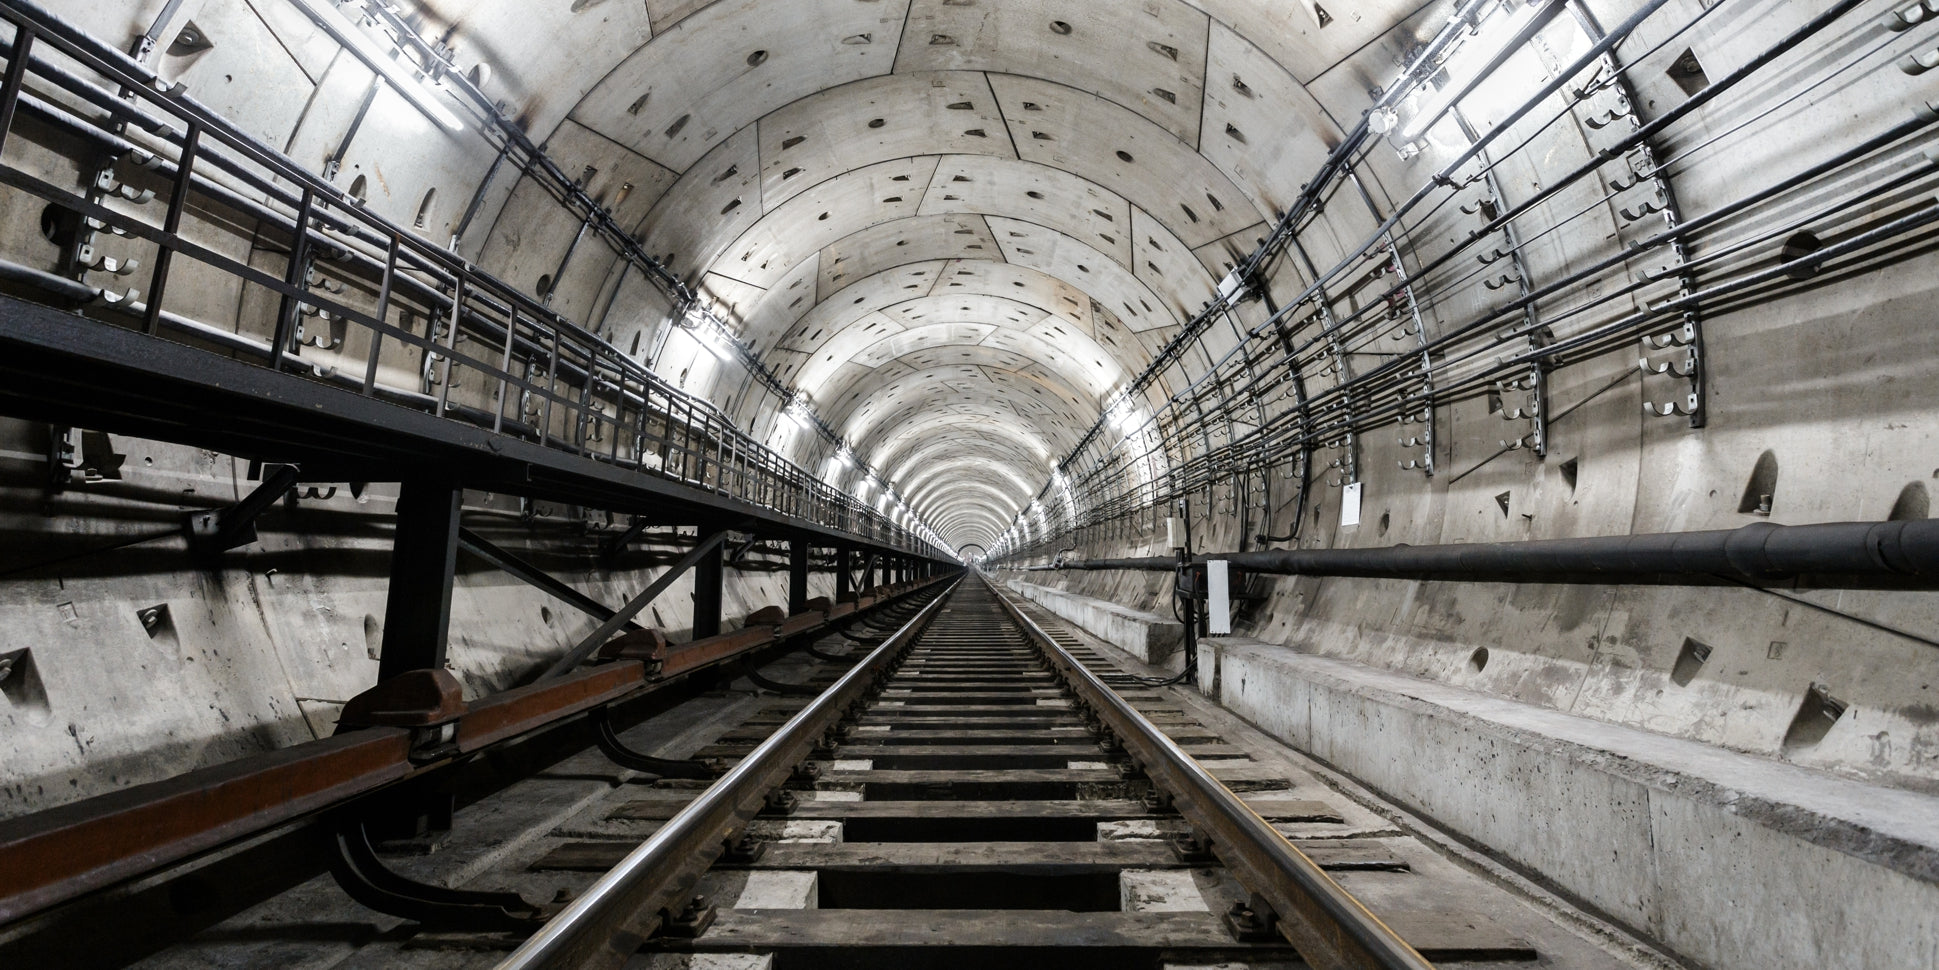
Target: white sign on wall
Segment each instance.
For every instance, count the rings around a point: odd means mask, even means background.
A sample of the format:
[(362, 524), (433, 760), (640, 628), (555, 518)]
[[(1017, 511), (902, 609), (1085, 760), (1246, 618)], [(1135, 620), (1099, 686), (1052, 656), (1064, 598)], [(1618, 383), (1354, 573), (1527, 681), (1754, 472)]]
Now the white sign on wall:
[(1361, 515), (1362, 493), (1363, 483), (1355, 482), (1344, 486), (1342, 490), (1341, 520), (1340, 525), (1344, 527), (1356, 526), (1360, 523)]
[(1206, 563), (1207, 593), (1207, 616), (1208, 634), (1216, 636), (1229, 635), (1231, 631), (1230, 606), (1229, 562), (1224, 560), (1211, 560)]

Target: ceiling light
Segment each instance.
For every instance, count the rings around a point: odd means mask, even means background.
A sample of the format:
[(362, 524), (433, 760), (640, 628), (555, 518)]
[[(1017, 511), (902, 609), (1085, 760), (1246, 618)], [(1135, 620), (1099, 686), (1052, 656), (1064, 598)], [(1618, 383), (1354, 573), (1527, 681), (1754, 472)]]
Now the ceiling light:
[[(1553, 4), (1539, 0), (1512, 10), (1520, 0), (1504, 0), (1503, 4), (1476, 22), (1471, 34), (1441, 64), (1446, 77), (1432, 96), (1399, 131), (1399, 141), (1404, 144), (1416, 143), (1458, 102), (1491, 75), (1495, 68), (1523, 45), (1525, 33), (1540, 28), (1533, 22), (1537, 16), (1553, 11)], [(1497, 39), (1491, 43), (1477, 43), (1485, 32)]]
[(412, 71), (397, 59), (399, 51), (394, 44), (380, 45), (375, 38), (344, 16), (334, 0), (292, 0), (341, 44), (352, 51), (369, 68), (383, 77), (403, 97), (425, 114), (453, 132), (464, 131), (464, 124), (451, 110), (441, 103), (438, 94)]

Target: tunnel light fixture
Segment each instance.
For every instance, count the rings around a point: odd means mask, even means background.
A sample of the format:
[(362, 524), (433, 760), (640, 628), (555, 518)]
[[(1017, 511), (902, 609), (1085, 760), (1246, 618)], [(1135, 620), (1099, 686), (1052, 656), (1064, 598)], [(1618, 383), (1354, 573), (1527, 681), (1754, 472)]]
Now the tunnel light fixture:
[(1120, 391), (1107, 408), (1107, 414), (1120, 434), (1128, 436), (1138, 429), (1139, 423), (1127, 393)]
[(460, 118), (441, 102), (439, 95), (426, 79), (406, 67), (409, 61), (399, 62), (403, 51), (393, 43), (382, 44), (368, 32), (345, 16), (336, 0), (290, 0), (370, 69), (384, 78), (396, 92), (429, 117), (452, 132), (462, 132), (465, 127)]
[[(1491, 11), (1475, 21), (1469, 33), (1442, 62), (1441, 71), (1432, 76), (1444, 78), (1409, 120), (1398, 130), (1397, 141), (1404, 145), (1415, 145), (1459, 102), (1488, 81), (1502, 64), (1524, 47), (1533, 34), (1546, 25), (1557, 7), (1553, 0), (1504, 0)], [(1390, 115), (1373, 122), (1376, 129), (1393, 124)], [(1417, 90), (1413, 99), (1421, 98), (1425, 90)]]
[(696, 299), (683, 316), (682, 325), (704, 349), (722, 363), (738, 363), (740, 356), (740, 345), (733, 335), (728, 331), (724, 322)]
[(784, 416), (790, 420), (800, 430), (811, 430), (813, 423), (813, 415), (804, 393), (797, 391), (792, 396), (783, 412)]

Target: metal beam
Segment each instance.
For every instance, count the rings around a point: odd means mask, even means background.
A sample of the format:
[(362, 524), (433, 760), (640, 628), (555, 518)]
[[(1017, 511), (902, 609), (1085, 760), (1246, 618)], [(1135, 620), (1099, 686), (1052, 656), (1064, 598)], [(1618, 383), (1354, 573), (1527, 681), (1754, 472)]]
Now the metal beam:
[(265, 477), (251, 493), (236, 504), (223, 509), (192, 512), (185, 517), (184, 529), (191, 551), (201, 555), (216, 555), (257, 540), (255, 522), (258, 516), (293, 487), (299, 479), (299, 469), (292, 465), (283, 465)]
[(412, 670), (441, 668), (445, 661), (458, 538), (461, 489), (446, 481), (431, 479), (405, 480), (397, 505), (396, 526), (378, 677), (380, 683)]
[(703, 539), (691, 550), (603, 623), (541, 675), (539, 681), (556, 678), (573, 670), (675, 581), (710, 553), (716, 553), (729, 534), (726, 529)]
[(380, 481), (375, 470), (436, 467), (467, 487), (651, 517), (653, 521), (756, 521), (768, 532), (810, 536), (830, 543), (875, 544), (869, 538), (667, 479), (567, 452), (318, 381), (83, 318), (40, 304), (0, 295), (0, 414), (200, 447), (248, 459), (316, 468), (347, 467), (369, 469), (367, 481)]
[(804, 611), (808, 600), (809, 578), (809, 561), (810, 545), (806, 539), (797, 537), (789, 541), (789, 584), (788, 611), (791, 616)]
[[(602, 621), (611, 619), (615, 615), (615, 611), (470, 530), (461, 528), (459, 532), (459, 548), (482, 559), (499, 569), (561, 600)], [(637, 624), (629, 621), (623, 624), (626, 629), (640, 629)]]
[(725, 568), (724, 550), (717, 544), (698, 560), (694, 567), (692, 639), (700, 639), (715, 636), (721, 633)]

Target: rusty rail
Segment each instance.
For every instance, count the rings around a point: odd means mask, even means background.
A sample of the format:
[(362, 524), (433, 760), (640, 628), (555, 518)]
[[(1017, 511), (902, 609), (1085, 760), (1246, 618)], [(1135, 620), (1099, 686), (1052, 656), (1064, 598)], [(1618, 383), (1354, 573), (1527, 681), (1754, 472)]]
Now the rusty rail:
[(559, 968), (617, 968), (625, 964), (651, 936), (682, 910), (696, 880), (712, 865), (732, 836), (757, 814), (767, 795), (809, 754), (820, 739), (878, 681), (880, 676), (913, 642), (949, 597), (945, 591), (649, 838), (497, 966), (499, 970), (531, 970)]
[[(568, 676), (496, 694), (467, 704), (451, 724), (453, 743), (428, 760), (410, 727), (369, 727), (193, 771), (0, 823), (0, 925), (11, 923), (89, 893), (326, 810), (605, 705), (636, 699), (676, 686), (697, 673), (735, 661), (787, 639), (822, 632), (859, 612), (940, 583), (946, 576), (869, 590), (851, 604), (799, 614), (778, 625), (751, 627), (670, 647), (660, 665), (629, 659), (581, 669)], [(818, 612), (822, 619), (805, 627), (801, 624)]]

